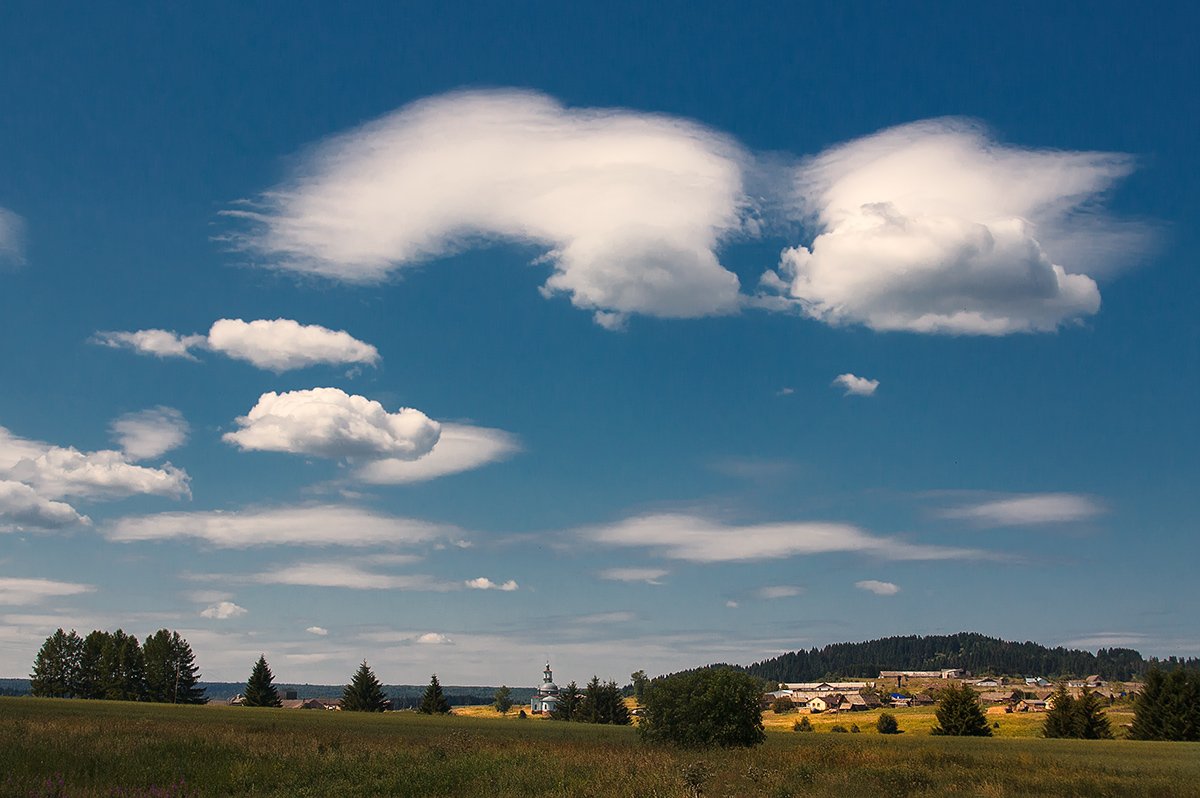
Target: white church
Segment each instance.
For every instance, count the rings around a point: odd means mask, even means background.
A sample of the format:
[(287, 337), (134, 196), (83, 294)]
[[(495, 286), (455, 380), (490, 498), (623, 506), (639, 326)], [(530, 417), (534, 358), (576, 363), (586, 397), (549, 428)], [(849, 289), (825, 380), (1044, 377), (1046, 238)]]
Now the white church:
[(554, 711), (557, 706), (559, 699), (560, 690), (553, 680), (553, 674), (548, 662), (543, 673), (543, 683), (531, 699), (530, 709), (532, 713), (548, 714)]

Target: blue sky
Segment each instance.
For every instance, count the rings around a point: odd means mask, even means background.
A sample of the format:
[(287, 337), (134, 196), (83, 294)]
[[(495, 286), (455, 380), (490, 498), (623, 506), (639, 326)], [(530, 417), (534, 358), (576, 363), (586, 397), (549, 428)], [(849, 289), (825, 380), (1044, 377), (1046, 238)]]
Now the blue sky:
[(0, 28), (0, 566), (0, 674), (21, 675), (54, 627), (182, 630), (208, 679), (243, 679), (260, 651), (284, 681), (340, 682), (366, 656), (384, 681), (534, 684), (547, 657), (563, 680), (660, 672), (717, 660), (747, 662), (806, 646), (892, 634), (974, 631), (1037, 642), (1196, 655), (1200, 646), (1192, 586), (1197, 544), (1197, 192), (1195, 12), (1178, 3), (1135, 19), (1117, 7), (900, 9), (884, 4), (766, 10), (715, 4), (371, 6), (254, 3), (174, 10), (155, 4), (57, 10), (11, 3)]

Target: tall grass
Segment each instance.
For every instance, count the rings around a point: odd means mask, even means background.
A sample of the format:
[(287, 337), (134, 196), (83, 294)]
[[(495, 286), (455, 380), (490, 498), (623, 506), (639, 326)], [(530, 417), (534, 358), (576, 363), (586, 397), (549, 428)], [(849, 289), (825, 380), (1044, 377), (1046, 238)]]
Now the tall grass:
[(771, 733), (765, 745), (753, 750), (688, 752), (640, 744), (633, 729), (535, 721), (500, 722), (466, 717), (427, 717), (408, 713), (370, 714), (0, 698), (0, 794), (19, 796), (161, 796), (172, 798), (226, 795), (289, 796), (625, 796), (641, 798), (688, 796), (923, 795), (988, 796), (1200, 796), (1200, 744), (1022, 739), (965, 740), (911, 734), (898, 736)]

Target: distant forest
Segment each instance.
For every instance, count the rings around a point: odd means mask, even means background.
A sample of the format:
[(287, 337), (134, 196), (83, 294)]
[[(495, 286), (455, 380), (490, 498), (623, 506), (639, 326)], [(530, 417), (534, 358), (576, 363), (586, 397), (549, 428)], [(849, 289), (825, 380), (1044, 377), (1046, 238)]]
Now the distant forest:
[(876, 677), (881, 670), (938, 670), (946, 668), (961, 668), (976, 674), (1002, 674), (1070, 678), (1097, 674), (1108, 680), (1132, 680), (1155, 668), (1172, 669), (1179, 668), (1200, 669), (1200, 658), (1144, 659), (1138, 651), (1126, 648), (1106, 648), (1094, 653), (1060, 647), (1050, 648), (1031, 642), (1010, 642), (976, 633), (964, 632), (945, 636), (897, 636), (857, 643), (841, 643), (788, 653), (740, 668), (769, 682), (797, 682), (821, 680), (836, 677)]

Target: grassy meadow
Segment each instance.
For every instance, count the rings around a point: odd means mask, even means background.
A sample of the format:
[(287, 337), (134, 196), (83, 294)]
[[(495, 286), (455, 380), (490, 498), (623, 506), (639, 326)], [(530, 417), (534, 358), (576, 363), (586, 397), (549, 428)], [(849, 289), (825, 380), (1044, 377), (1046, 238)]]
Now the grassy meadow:
[(0, 794), (7, 796), (111, 796), (179, 798), (228, 795), (289, 796), (630, 796), (906, 796), (1200, 796), (1200, 744), (1062, 741), (1013, 736), (979, 740), (930, 737), (917, 731), (916, 710), (896, 712), (905, 735), (879, 736), (855, 716), (864, 734), (833, 734), (821, 730), (836, 720), (815, 715), (816, 733), (800, 734), (789, 731), (797, 715), (764, 716), (772, 729), (780, 728), (773, 718), (786, 718), (788, 731), (771, 731), (766, 744), (752, 750), (685, 751), (642, 745), (633, 729), (504, 718), (480, 708), (449, 717), (427, 717), (405, 712), (380, 715), (204, 706), (180, 706), (0, 697)]

